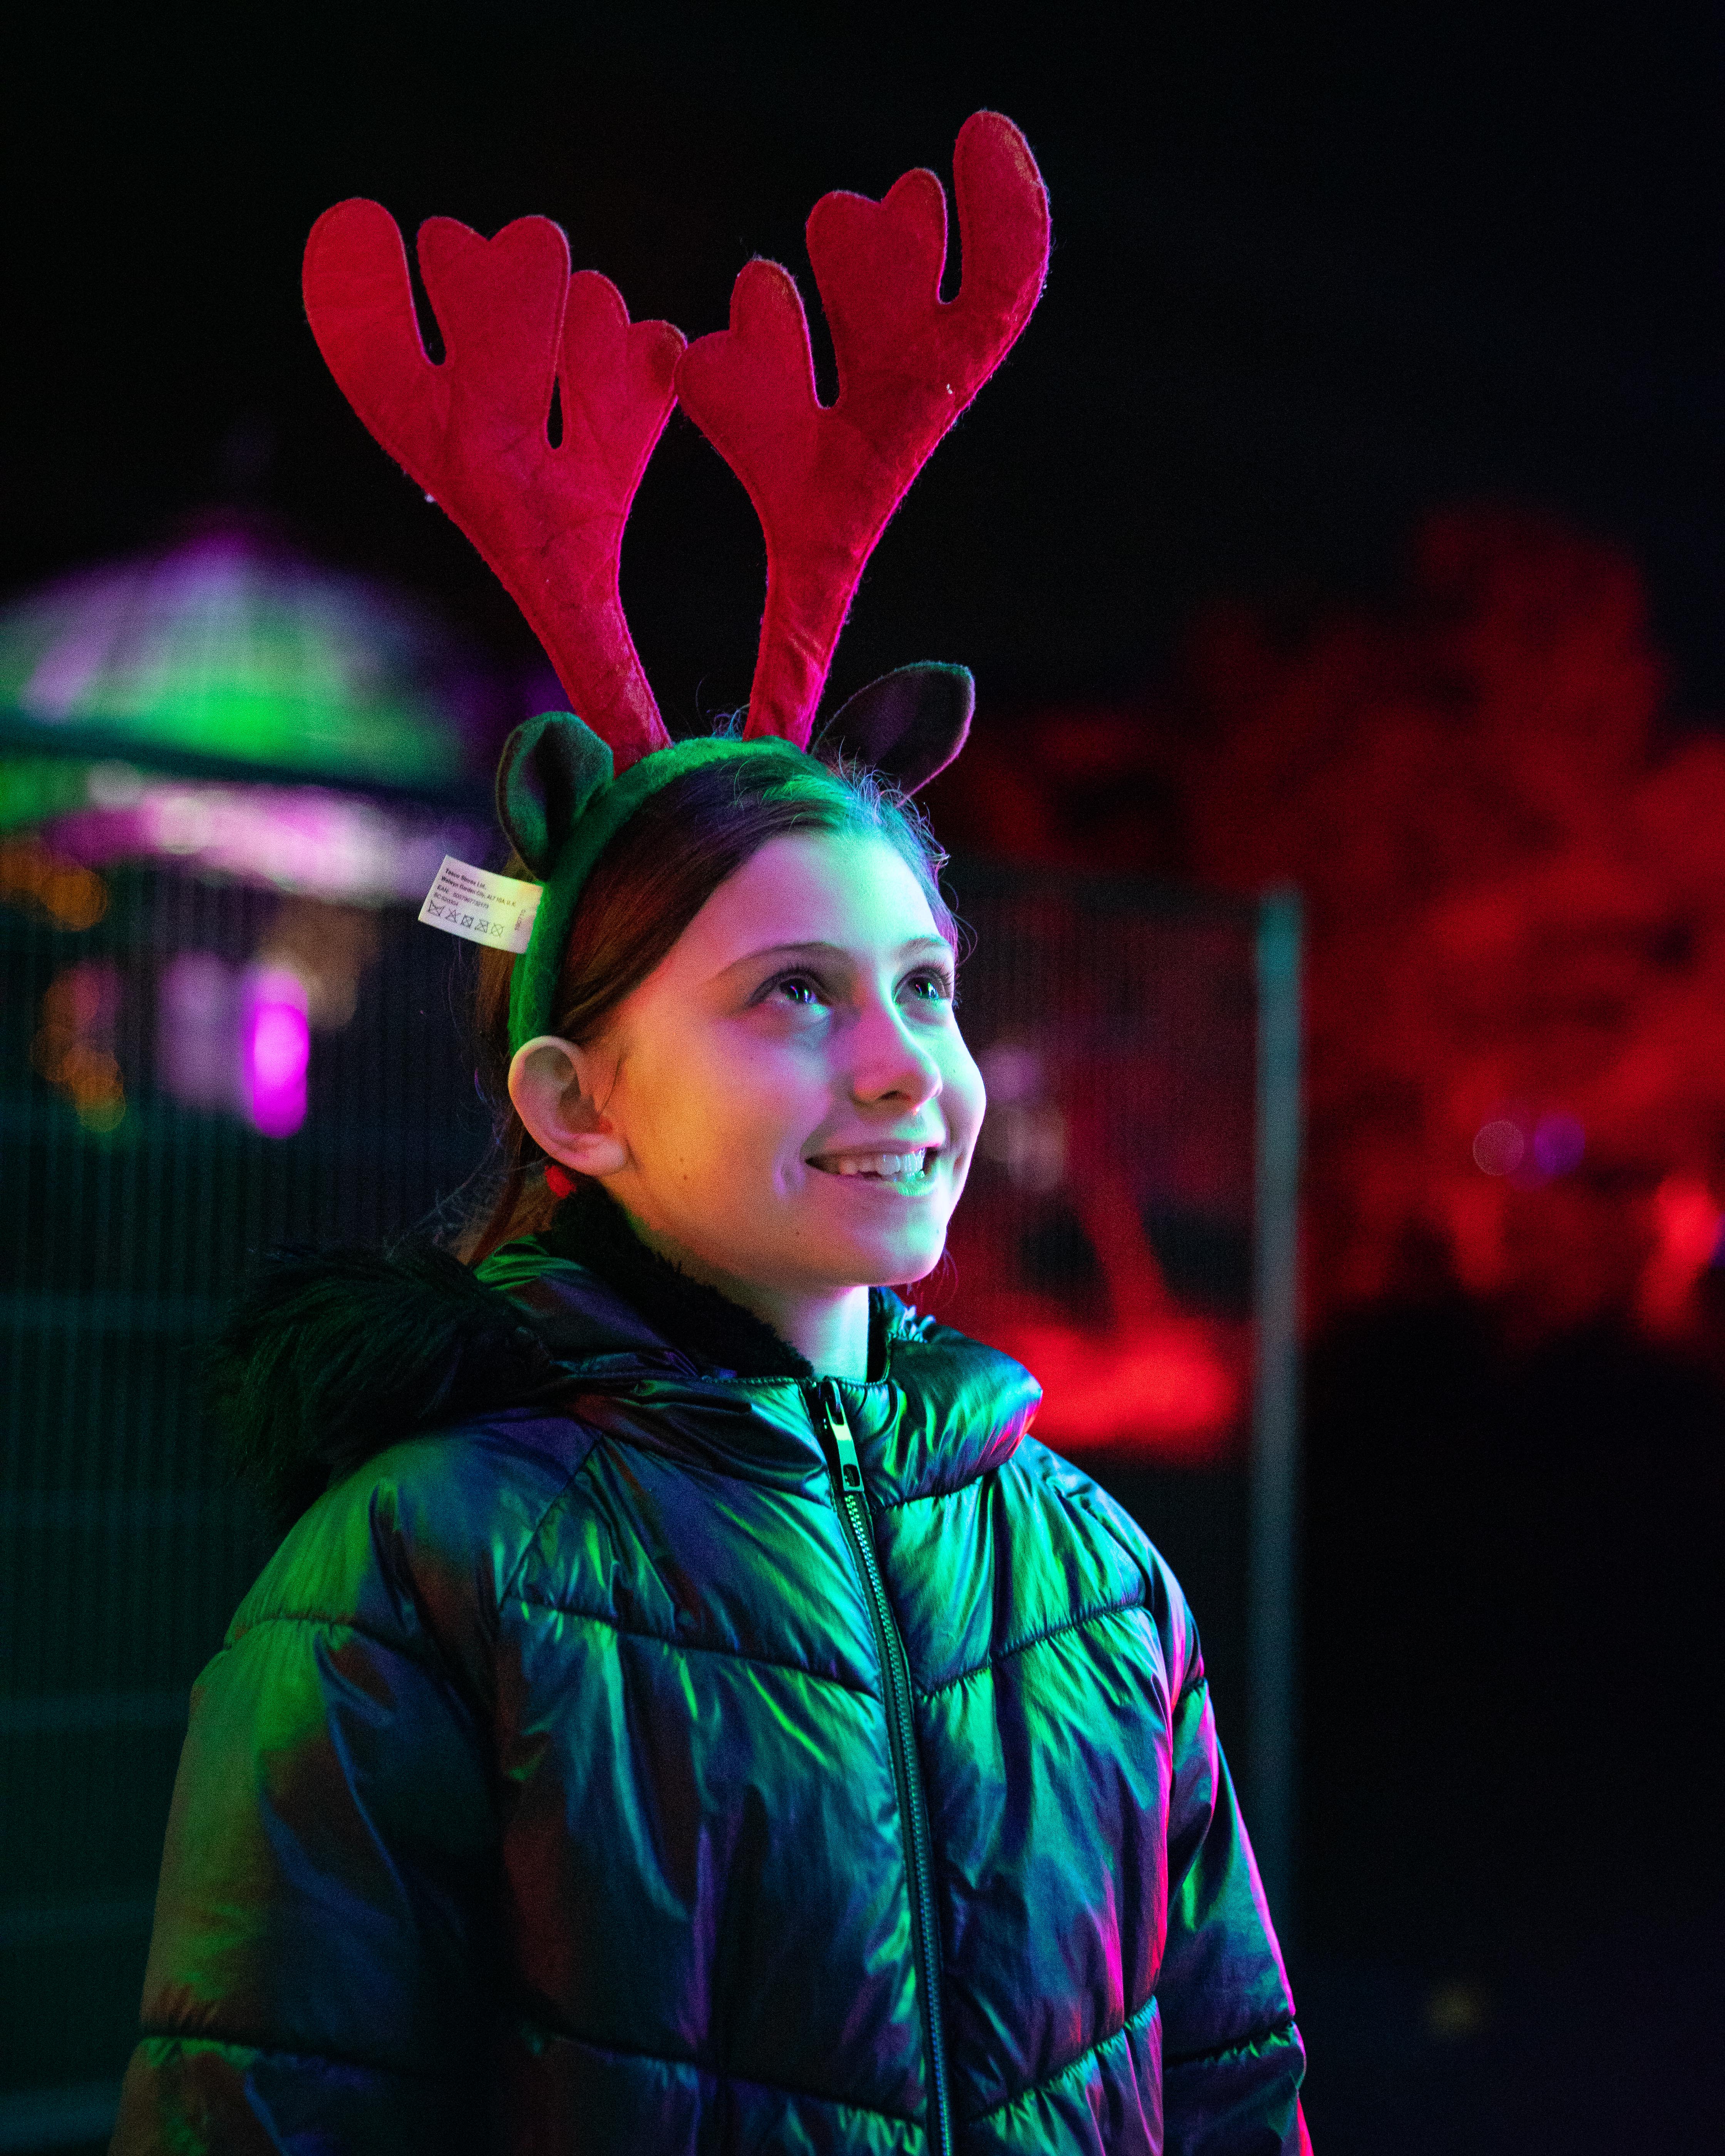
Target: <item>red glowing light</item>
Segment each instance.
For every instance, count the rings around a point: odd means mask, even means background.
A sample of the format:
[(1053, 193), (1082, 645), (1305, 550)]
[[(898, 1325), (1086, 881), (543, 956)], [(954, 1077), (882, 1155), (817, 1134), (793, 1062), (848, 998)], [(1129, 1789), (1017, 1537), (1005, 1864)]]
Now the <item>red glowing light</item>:
[[(1127, 1447), (1181, 1466), (1214, 1463), (1229, 1456), (1240, 1435), (1250, 1334), (1245, 1323), (1181, 1309), (1168, 1290), (1131, 1189), (1117, 1168), (1098, 1160), (1096, 1129), (1081, 1114), (1065, 1120), (1072, 1146), (1069, 1194), (1101, 1276), (1086, 1297), (1097, 1314), (1081, 1322), (1057, 1296), (1011, 1280), (1011, 1260), (1000, 1241), (961, 1208), (949, 1243), (951, 1275), (935, 1296), (942, 1319), (1011, 1354), (1033, 1373), (1044, 1389), (1034, 1425), (1037, 1436), (1065, 1451)], [(1034, 1191), (1041, 1181), (1034, 1162), (1017, 1162), (1019, 1187)], [(1016, 1157), (1004, 1149), (999, 1157), (1011, 1174)]]
[(1220, 1455), (1240, 1401), (1240, 1383), (1200, 1321), (1184, 1321), (1171, 1312), (1163, 1322), (1100, 1334), (1045, 1322), (1005, 1330), (997, 1342), (1032, 1370), (1044, 1387), (1045, 1398), (1035, 1418), (1036, 1434), (1051, 1444), (1076, 1450), (1131, 1441), (1166, 1459), (1194, 1464)]

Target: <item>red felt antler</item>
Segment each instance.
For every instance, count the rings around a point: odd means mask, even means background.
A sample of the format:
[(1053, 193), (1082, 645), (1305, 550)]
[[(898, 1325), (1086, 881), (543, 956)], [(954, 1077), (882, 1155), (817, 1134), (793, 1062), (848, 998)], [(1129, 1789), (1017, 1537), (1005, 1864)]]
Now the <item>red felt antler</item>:
[[(591, 270), (570, 276), (566, 236), (549, 219), (523, 218), (487, 240), (452, 219), (432, 218), (419, 231), (418, 262), (446, 348), (440, 365), (428, 359), (419, 336), (404, 249), (395, 221), (377, 203), (356, 198), (335, 206), (317, 220), (306, 246), (303, 286), (310, 323), (331, 372), (370, 431), (473, 541), (538, 634), (577, 712), (611, 745), (619, 769), (670, 741), (627, 628), (618, 592), (621, 534), (644, 469), (675, 404), (674, 372), (685, 341), (669, 323), (631, 324), (615, 287)], [(553, 376), (560, 387), (563, 433), (554, 447), (547, 434)]]
[(1050, 232), (1046, 193), (1024, 136), (1005, 116), (983, 110), (967, 121), (955, 146), (954, 176), (963, 253), (962, 289), (949, 304), (938, 296), (947, 241), (945, 197), (937, 177), (925, 170), (906, 174), (880, 203), (844, 192), (824, 197), (808, 219), (806, 242), (834, 342), (840, 389), (832, 407), (819, 405), (803, 307), (790, 275), (776, 264), (756, 259), (737, 279), (728, 330), (696, 340), (684, 354), (676, 377), (680, 403), (746, 485), (768, 545), (768, 593), (747, 732), (808, 742), (836, 640), (868, 557), (922, 464), (1018, 337), (1040, 297), (1045, 275)]

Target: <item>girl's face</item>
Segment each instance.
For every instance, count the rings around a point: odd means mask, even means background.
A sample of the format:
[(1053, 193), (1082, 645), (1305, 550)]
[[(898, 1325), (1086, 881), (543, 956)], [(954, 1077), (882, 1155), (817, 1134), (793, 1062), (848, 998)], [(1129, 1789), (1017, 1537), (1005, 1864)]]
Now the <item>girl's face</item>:
[(653, 1241), (721, 1287), (727, 1281), (793, 1298), (921, 1278), (939, 1260), (949, 1217), (963, 1187), (985, 1104), (983, 1081), (954, 1021), (952, 954), (914, 874), (891, 844), (875, 838), (809, 833), (772, 839), (713, 894), (654, 973), (620, 1006), (602, 1042), (575, 1056), (591, 1142), (612, 1150), (588, 1155), (552, 1148), (600, 1178)]

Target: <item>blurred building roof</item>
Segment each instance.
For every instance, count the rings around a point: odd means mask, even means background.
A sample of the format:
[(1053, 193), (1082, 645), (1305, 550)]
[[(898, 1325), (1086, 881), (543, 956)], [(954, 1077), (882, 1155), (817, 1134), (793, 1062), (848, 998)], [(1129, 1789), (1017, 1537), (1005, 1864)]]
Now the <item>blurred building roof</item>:
[(444, 788), (463, 778), (490, 686), (434, 619), (392, 593), (305, 558), (250, 520), (213, 516), (171, 547), (77, 572), (0, 608), (0, 700), (13, 746), (124, 755), (146, 765), (184, 758), (254, 764), (336, 783)]

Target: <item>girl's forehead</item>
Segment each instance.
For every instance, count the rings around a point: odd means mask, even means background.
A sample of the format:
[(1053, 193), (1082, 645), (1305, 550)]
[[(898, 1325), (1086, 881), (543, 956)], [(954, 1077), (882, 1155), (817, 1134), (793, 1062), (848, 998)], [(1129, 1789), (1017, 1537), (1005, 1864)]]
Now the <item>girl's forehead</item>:
[(861, 952), (896, 947), (912, 940), (940, 934), (925, 891), (908, 863), (889, 841), (871, 833), (797, 833), (770, 840), (714, 892), (685, 934), (721, 965), (763, 947), (814, 942)]

